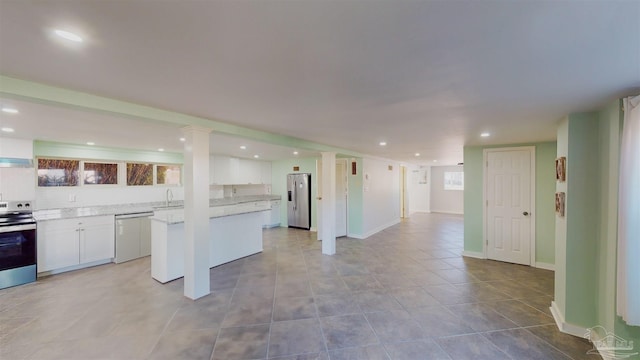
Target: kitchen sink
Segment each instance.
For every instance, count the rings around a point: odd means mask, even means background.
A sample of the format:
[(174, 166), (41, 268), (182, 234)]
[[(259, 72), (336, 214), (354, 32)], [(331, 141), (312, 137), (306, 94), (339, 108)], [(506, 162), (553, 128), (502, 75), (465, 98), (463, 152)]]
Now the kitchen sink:
[(172, 209), (181, 208), (184, 206), (180, 204), (176, 204), (174, 205), (165, 205), (153, 206), (152, 208), (155, 210), (161, 210)]

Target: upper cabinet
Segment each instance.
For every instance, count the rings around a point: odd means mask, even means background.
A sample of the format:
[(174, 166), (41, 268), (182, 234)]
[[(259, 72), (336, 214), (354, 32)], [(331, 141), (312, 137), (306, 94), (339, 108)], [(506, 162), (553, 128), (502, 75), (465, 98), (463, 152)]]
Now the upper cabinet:
[(212, 155), (210, 158), (210, 184), (219, 185), (263, 184), (271, 184), (271, 164), (270, 162), (236, 158), (222, 155)]

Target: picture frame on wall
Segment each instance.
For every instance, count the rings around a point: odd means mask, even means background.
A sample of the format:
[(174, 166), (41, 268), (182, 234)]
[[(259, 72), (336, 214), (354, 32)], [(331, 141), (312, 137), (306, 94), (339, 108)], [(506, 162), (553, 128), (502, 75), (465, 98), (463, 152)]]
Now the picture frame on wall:
[(566, 157), (560, 157), (555, 160), (556, 170), (556, 180), (561, 182), (565, 182), (566, 180)]
[(565, 193), (563, 192), (557, 192), (555, 195), (555, 208), (556, 214), (560, 217), (564, 217), (565, 215)]

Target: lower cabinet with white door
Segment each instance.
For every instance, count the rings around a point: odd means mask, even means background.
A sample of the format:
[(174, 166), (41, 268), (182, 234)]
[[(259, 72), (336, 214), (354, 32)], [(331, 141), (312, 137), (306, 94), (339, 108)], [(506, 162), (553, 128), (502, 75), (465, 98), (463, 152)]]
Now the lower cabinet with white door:
[(279, 227), (281, 222), (280, 209), (281, 200), (269, 200), (269, 211), (265, 211), (263, 214), (263, 228), (268, 228)]
[(38, 273), (54, 273), (67, 271), (103, 263), (111, 262), (114, 255), (114, 216), (97, 216), (68, 219), (38, 221), (38, 264)]

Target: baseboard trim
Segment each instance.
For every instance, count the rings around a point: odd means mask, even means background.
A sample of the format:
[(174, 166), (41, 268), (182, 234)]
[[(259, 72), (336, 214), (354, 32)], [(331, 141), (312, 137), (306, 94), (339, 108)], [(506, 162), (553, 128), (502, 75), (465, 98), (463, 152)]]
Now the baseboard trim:
[(375, 228), (372, 230), (364, 234), (363, 237), (365, 239), (373, 235), (390, 227), (400, 223), (402, 219), (398, 218), (388, 223)]
[(463, 251), (462, 254), (462, 256), (473, 258), (482, 259), (486, 259), (486, 258), (482, 252), (467, 251)]
[(93, 262), (74, 265), (68, 267), (56, 269), (48, 271), (39, 272), (36, 277), (44, 277), (52, 275), (60, 274), (66, 272), (87, 268), (106, 264), (113, 263), (113, 259), (106, 259), (102, 260), (98, 260)]
[(546, 263), (542, 262), (536, 262), (535, 265), (536, 268), (539, 268), (547, 270), (555, 271), (555, 264)]
[(364, 239), (364, 237), (360, 234), (349, 233), (348, 232), (347, 237), (357, 239)]
[(432, 210), (429, 212), (434, 213), (448, 214), (457, 215), (464, 215), (464, 213), (462, 212), (443, 211), (437, 210)]
[(347, 237), (357, 239), (365, 239), (387, 228), (395, 225), (400, 223), (401, 219), (399, 218), (397, 219), (384, 225), (377, 227), (370, 231), (364, 234), (349, 233), (348, 232)]
[(583, 338), (587, 332), (587, 329), (576, 325), (572, 324), (566, 322), (563, 315), (555, 301), (552, 301), (550, 309), (551, 312), (558, 328), (561, 332), (578, 337)]

